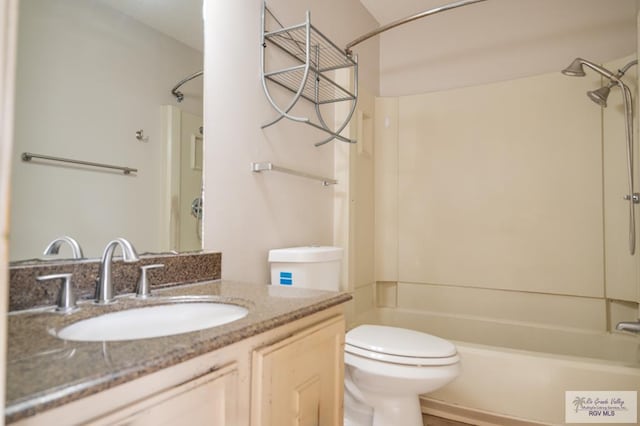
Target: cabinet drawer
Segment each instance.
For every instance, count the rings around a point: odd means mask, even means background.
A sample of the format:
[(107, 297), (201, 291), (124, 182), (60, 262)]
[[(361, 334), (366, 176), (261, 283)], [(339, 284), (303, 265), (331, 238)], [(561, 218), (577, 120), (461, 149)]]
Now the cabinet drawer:
[(191, 426), (222, 426), (236, 424), (237, 412), (237, 392), (238, 370), (234, 363), (221, 369), (185, 383), (123, 408), (112, 414), (98, 418), (89, 423), (98, 425), (165, 426), (184, 424)]

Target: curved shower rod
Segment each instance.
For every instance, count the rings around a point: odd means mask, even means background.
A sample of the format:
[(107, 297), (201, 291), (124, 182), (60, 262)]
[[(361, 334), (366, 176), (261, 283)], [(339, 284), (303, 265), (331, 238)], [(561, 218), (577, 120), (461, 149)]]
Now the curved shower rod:
[(345, 51), (349, 56), (352, 53), (351, 48), (379, 34), (401, 25), (432, 15), (449, 10), (468, 5), (485, 1), (487, 0), (461, 0), (421, 12), (392, 22), (376, 29), (357, 38), (346, 45)]
[(178, 83), (172, 88), (171, 93), (177, 98), (177, 102), (182, 102), (183, 98), (184, 100), (184, 95), (181, 91), (177, 90), (179, 88), (184, 84), (189, 81), (195, 78), (203, 75), (203, 71), (198, 71), (187, 77), (182, 80)]

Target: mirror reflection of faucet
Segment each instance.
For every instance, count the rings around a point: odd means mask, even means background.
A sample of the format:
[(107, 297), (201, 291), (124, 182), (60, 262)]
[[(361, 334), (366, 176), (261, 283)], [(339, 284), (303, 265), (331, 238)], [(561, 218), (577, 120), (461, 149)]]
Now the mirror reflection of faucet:
[(80, 259), (84, 258), (82, 250), (78, 242), (74, 238), (67, 236), (63, 236), (53, 240), (48, 244), (43, 253), (45, 255), (55, 255), (59, 254), (60, 247), (63, 243), (67, 243), (71, 247), (74, 260), (75, 259)]

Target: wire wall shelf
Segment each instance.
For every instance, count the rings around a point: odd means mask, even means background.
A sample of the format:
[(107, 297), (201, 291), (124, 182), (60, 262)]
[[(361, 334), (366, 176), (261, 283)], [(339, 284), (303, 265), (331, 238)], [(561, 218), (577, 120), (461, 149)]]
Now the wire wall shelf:
[[(262, 83), (267, 98), (277, 113), (276, 118), (263, 125), (263, 129), (278, 122), (283, 118), (305, 123), (328, 134), (327, 138), (314, 144), (318, 147), (335, 139), (354, 144), (356, 141), (340, 135), (351, 119), (355, 110), (358, 94), (358, 70), (357, 57), (348, 54), (332, 42), (310, 23), (310, 11), (306, 12), (305, 22), (285, 28), (267, 7), (264, 1), (262, 13), (262, 47), (261, 51)], [(334, 129), (329, 127), (321, 111), (321, 105), (333, 104), (348, 101), (349, 107), (345, 120)], [(308, 117), (295, 115), (291, 112), (301, 98), (315, 105), (315, 122)], [(285, 61), (277, 63), (287, 62), (288, 66), (279, 66), (269, 70), (265, 51), (271, 46), (276, 47)], [(283, 106), (276, 102), (270, 91), (274, 85), (285, 89), (293, 95), (287, 104)], [(349, 88), (336, 82), (335, 73), (339, 70), (349, 70)], [(269, 22), (275, 22), (277, 28), (272, 30), (267, 29)]]

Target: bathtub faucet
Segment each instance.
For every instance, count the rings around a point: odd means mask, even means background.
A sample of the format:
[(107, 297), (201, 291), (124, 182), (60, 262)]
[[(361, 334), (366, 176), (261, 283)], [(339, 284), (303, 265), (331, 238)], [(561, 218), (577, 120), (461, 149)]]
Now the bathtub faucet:
[(616, 327), (616, 330), (622, 330), (631, 332), (636, 333), (640, 333), (640, 318), (638, 321), (632, 322), (619, 322)]

